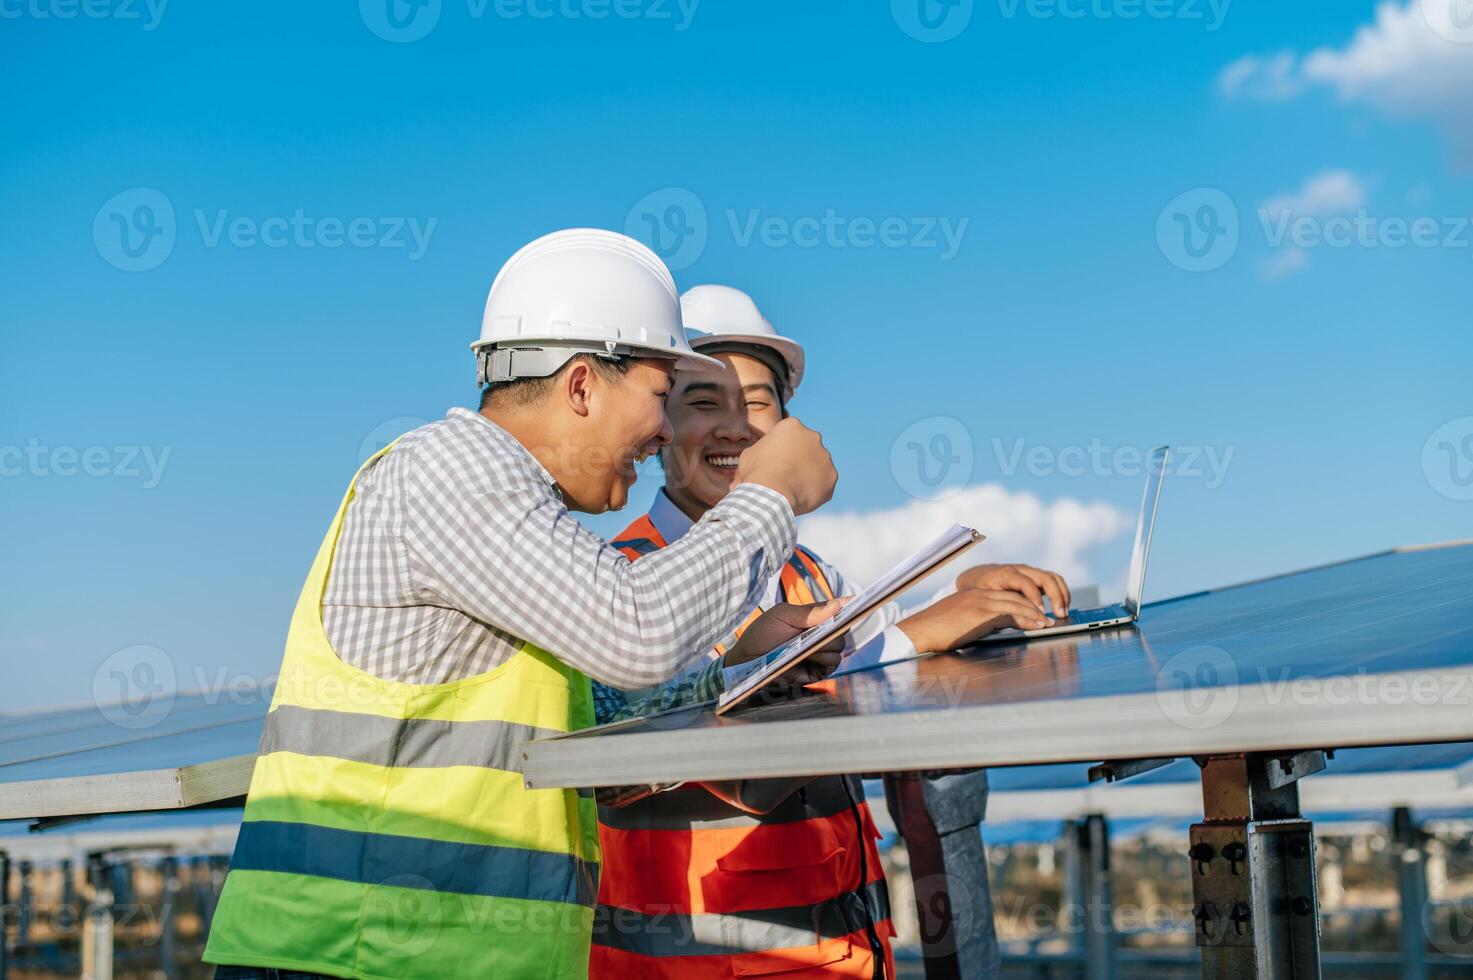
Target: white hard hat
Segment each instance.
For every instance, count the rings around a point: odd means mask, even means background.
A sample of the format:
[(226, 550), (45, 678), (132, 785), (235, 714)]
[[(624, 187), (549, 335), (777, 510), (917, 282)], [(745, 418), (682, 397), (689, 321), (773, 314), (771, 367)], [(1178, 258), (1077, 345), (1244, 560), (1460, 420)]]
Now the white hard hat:
[(786, 390), (783, 394), (785, 400), (791, 398), (801, 382), (805, 360), (803, 347), (795, 341), (779, 335), (747, 293), (726, 285), (708, 284), (692, 287), (679, 298), (689, 346), (698, 351), (740, 350), (744, 344), (777, 352), (786, 368)]
[(685, 367), (696, 363), (719, 365), (714, 359), (695, 353), (685, 339), (674, 279), (657, 255), (638, 241), (616, 232), (598, 229), (568, 229), (543, 236), (522, 247), (503, 265), (492, 284), (485, 309), (480, 339), (470, 346), (477, 356), (480, 383), (550, 376), (577, 354), (668, 358)]

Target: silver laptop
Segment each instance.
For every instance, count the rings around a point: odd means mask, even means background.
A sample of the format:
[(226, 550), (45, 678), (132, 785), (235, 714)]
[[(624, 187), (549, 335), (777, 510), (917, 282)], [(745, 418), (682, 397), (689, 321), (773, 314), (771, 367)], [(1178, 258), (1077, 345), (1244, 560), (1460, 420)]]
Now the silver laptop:
[(1005, 629), (981, 638), (977, 643), (1014, 642), (1021, 638), (1041, 637), (1096, 630), (1135, 622), (1138, 618), (1143, 591), (1152, 535), (1169, 453), (1169, 446), (1158, 446), (1151, 450), (1147, 467), (1146, 482), (1134, 540), (1126, 596), (1122, 603), (1097, 608), (1069, 609), (1067, 615), (1056, 619), (1053, 626), (1032, 630)]

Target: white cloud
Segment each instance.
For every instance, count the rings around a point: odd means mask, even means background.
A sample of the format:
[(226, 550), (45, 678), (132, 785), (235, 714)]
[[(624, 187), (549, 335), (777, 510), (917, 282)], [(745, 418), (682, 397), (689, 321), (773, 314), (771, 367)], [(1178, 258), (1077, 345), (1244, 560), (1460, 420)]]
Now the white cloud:
[(1403, 7), (1388, 1), (1377, 6), (1374, 24), (1362, 26), (1344, 49), (1320, 48), (1303, 58), (1302, 73), (1307, 80), (1333, 86), (1341, 97), (1350, 100), (1361, 98), (1388, 108), (1426, 108), (1449, 105), (1473, 108), (1473, 35), (1460, 41), (1451, 39), (1445, 29), (1455, 27), (1452, 20), (1454, 6), (1467, 0), (1411, 0)]
[(1279, 101), (1296, 97), (1303, 89), (1303, 83), (1297, 72), (1297, 58), (1292, 51), (1284, 51), (1275, 55), (1267, 56), (1246, 55), (1224, 68), (1218, 76), (1218, 89), (1227, 98), (1245, 98), (1266, 101)]
[(1309, 263), (1307, 251), (1291, 244), (1277, 250), (1259, 263), (1259, 271), (1262, 278), (1269, 281), (1276, 281), (1293, 276), (1305, 270)]
[[(1258, 213), (1271, 241), (1281, 241), (1290, 221), (1300, 217), (1322, 218), (1354, 211), (1362, 207), (1366, 198), (1365, 186), (1351, 171), (1340, 169), (1324, 171), (1309, 178), (1299, 190), (1278, 195), (1261, 204)], [(1277, 281), (1303, 272), (1310, 265), (1307, 250), (1290, 243), (1276, 245), (1272, 253), (1259, 262), (1260, 277), (1269, 281)]]
[(1081, 555), (1087, 547), (1115, 538), (1134, 524), (1131, 516), (1108, 504), (1063, 498), (1047, 504), (1028, 493), (1010, 493), (997, 483), (971, 486), (948, 498), (934, 501), (916, 500), (895, 508), (864, 513), (823, 511), (799, 521), (799, 539), (845, 575), (862, 584), (870, 582), (956, 523), (978, 527), (988, 538), (952, 564), (934, 574), (914, 591), (929, 595), (952, 580), (964, 567), (991, 562), (1023, 562), (1059, 572), (1073, 585), (1099, 584)]
[(1420, 115), (1443, 124), (1463, 150), (1473, 149), (1473, 21), (1470, 17), (1470, 0), (1408, 0), (1404, 5), (1393, 1), (1379, 4), (1372, 22), (1361, 27), (1343, 48), (1321, 47), (1301, 56), (1288, 51), (1273, 55), (1244, 57), (1228, 65), (1218, 76), (1218, 90), (1230, 98), (1290, 99), (1311, 85), (1330, 88), (1345, 102), (1366, 104), (1393, 115)]
[(1350, 171), (1341, 169), (1324, 171), (1309, 178), (1298, 191), (1279, 195), (1263, 203), (1259, 210), (1273, 218), (1285, 215), (1322, 217), (1354, 211), (1365, 204), (1366, 191), (1360, 180)]

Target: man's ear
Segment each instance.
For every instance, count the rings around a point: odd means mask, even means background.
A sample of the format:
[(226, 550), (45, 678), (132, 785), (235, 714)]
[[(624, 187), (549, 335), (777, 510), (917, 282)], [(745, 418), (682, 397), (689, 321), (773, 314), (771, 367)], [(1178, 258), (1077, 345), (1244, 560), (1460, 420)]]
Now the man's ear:
[(590, 412), (591, 389), (597, 384), (596, 372), (582, 359), (573, 362), (567, 371), (561, 389), (561, 393), (565, 401), (575, 414), (585, 418)]

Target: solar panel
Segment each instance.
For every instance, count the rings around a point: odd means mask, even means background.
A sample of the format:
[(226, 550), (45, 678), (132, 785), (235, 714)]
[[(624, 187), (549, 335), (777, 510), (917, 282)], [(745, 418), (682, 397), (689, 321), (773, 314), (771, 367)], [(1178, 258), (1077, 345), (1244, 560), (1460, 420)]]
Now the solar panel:
[(178, 696), (164, 711), (155, 711), (136, 723), (110, 705), (78, 707), (0, 717), (0, 819), (186, 807), (242, 795), (248, 782), (270, 696), (254, 693), (242, 703), (227, 696), (190, 694)]
[(817, 693), (720, 718), (706, 708), (695, 708), (533, 743), (526, 748), (526, 774), (532, 786), (593, 786), (868, 771), (889, 771), (1469, 740), (1473, 738), (1473, 547), (1464, 545), (1402, 550), (1145, 606), (1136, 628), (919, 658), (836, 676)]
[[(1401, 551), (1145, 606), (1141, 628), (922, 658), (834, 677), (820, 694), (716, 720), (700, 709), (536, 744), (529, 749), (528, 776), (538, 785), (597, 785), (662, 781), (718, 764), (734, 776), (899, 770), (950, 766), (1009, 765), (992, 773), (995, 818), (1008, 793), (1089, 789), (1091, 800), (1127, 800), (1137, 786), (1179, 783), (1201, 808), (1195, 766), (1183, 761), (1115, 786), (1087, 787), (1084, 764), (1102, 759), (1187, 754), (1207, 746), (1250, 748), (1386, 744), (1341, 752), (1319, 780), (1362, 773), (1424, 772), (1440, 795), (1470, 762), (1469, 744), (1387, 747), (1400, 743), (1473, 739), (1473, 546)], [(95, 705), (0, 717), (0, 819), (183, 807), (241, 796), (247, 785), (268, 700), (264, 694), (242, 705), (227, 697), (182, 694), (157, 722), (140, 729), (122, 727)], [(1425, 672), (1442, 699), (1428, 710), (1385, 696), (1368, 705), (1338, 705), (1324, 693), (1302, 713), (1314, 724), (1296, 724), (1294, 681), (1380, 676), (1392, 672)], [(1172, 713), (1179, 695), (1225, 690), (1234, 682), (1253, 686), (1214, 727), (1196, 729), (1200, 717)], [(1193, 682), (1185, 692), (1177, 686), (1178, 674)]]

